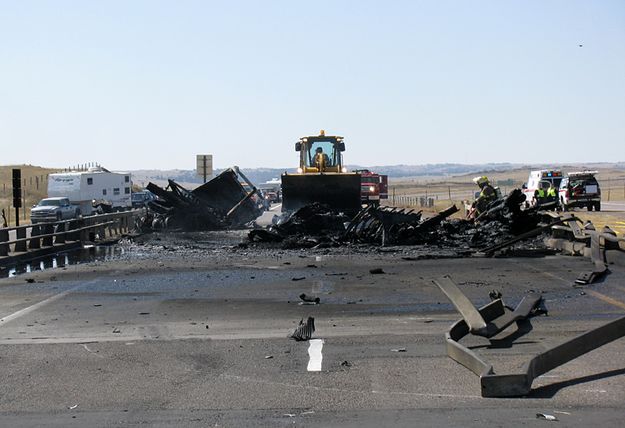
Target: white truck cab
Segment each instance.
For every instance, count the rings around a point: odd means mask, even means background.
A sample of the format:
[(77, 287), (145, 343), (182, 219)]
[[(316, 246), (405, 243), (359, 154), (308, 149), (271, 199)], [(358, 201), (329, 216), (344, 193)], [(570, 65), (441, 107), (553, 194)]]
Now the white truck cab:
[(535, 170), (530, 172), (527, 182), (522, 186), (522, 191), (526, 196), (526, 204), (527, 206), (535, 204), (534, 197), (535, 192), (538, 188), (542, 188), (546, 191), (552, 183), (556, 189), (559, 189), (563, 176), (562, 171), (558, 170), (548, 170)]
[(31, 223), (33, 224), (47, 222), (52, 222), (78, 218), (81, 213), (79, 207), (72, 205), (67, 197), (53, 197), (43, 199), (31, 209)]

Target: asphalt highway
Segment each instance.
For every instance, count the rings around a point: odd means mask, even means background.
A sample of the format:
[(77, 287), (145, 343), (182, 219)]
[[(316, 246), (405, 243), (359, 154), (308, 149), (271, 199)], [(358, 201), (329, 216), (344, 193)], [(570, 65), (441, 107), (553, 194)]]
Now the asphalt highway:
[[(448, 273), (477, 306), (489, 302), (488, 291), (501, 290), (507, 304), (514, 305), (529, 291), (543, 292), (550, 315), (532, 318), (533, 330), (511, 347), (497, 347), (485, 339), (472, 339), (473, 349), (493, 363), (498, 374), (517, 371), (529, 357), (571, 337), (625, 314), (625, 269), (613, 267), (603, 282), (582, 289), (571, 286), (579, 273), (591, 267), (588, 259), (560, 256), (532, 258), (413, 260), (393, 252), (364, 251), (354, 255), (313, 250), (256, 254), (242, 250), (198, 251), (190, 255), (162, 249), (133, 257), (26, 274), (0, 280), (0, 425), (5, 426), (355, 426), (535, 426), (550, 422), (536, 417), (537, 412), (552, 415), (567, 426), (622, 426), (625, 413), (625, 339), (618, 340), (557, 368), (535, 380), (529, 397), (497, 399), (481, 397), (478, 377), (446, 356), (444, 333), (460, 316), (431, 280)], [(314, 316), (320, 354), (313, 358), (310, 341), (297, 342), (288, 338), (302, 318)], [(320, 297), (320, 305), (301, 305), (300, 293)], [(309, 371), (311, 359), (320, 357), (321, 371)], [(371, 268), (382, 268), (383, 274), (370, 274)]]

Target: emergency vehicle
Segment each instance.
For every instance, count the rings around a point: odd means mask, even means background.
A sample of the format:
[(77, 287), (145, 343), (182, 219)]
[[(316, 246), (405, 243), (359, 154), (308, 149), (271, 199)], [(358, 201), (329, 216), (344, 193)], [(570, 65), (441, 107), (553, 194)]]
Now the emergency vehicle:
[(379, 205), (381, 199), (388, 199), (388, 176), (372, 172), (366, 169), (361, 170), (352, 171), (361, 174), (361, 203), (366, 204)]
[(594, 208), (595, 211), (601, 211), (601, 192), (599, 184), (595, 176), (599, 172), (595, 171), (581, 171), (579, 172), (569, 172), (565, 178), (561, 181), (559, 192), (560, 202), (563, 209), (567, 210), (574, 207), (586, 207), (589, 212)]
[(527, 182), (522, 186), (522, 191), (526, 196), (526, 204), (528, 205), (532, 204), (535, 192), (539, 187), (544, 189), (546, 192), (552, 182), (556, 190), (559, 189), (563, 177), (562, 170), (536, 170), (530, 172)]

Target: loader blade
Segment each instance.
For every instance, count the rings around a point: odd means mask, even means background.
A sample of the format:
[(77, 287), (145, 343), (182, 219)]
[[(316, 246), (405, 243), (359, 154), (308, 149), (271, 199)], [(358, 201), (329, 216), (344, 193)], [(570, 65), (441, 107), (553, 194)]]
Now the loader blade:
[(315, 202), (325, 204), (334, 209), (350, 214), (356, 214), (361, 209), (361, 179), (360, 174), (344, 173), (346, 174), (283, 174), (282, 179), (282, 192), (283, 200), (282, 211), (293, 211), (301, 207)]

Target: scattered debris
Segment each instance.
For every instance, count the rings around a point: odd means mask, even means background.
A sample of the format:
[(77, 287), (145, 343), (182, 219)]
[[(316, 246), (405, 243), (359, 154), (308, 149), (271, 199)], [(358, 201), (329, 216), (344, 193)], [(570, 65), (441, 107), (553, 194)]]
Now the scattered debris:
[(304, 293), (303, 293), (299, 295), (299, 297), (304, 303), (319, 304), (320, 302), (320, 298), (318, 297), (308, 296)]
[(503, 298), (502, 297), (502, 293), (498, 290), (491, 290), (489, 293), (489, 297), (491, 300), (492, 301)]
[(35, 283), (35, 279), (31, 278), (27, 278), (24, 280), (28, 283)]
[(293, 276), (292, 281), (300, 281), (305, 279), (307, 277), (294, 277)]
[(383, 269), (381, 268), (374, 268), (369, 270), (370, 274), (383, 274), (385, 273)]
[(268, 355), (263, 358), (267, 359), (271, 359), (275, 358), (271, 355)]
[(352, 365), (353, 364), (346, 360), (340, 363), (342, 364), (339, 364), (343, 367), (351, 367)]
[(117, 334), (121, 333), (121, 330), (119, 328), (115, 327), (112, 332), (112, 333)]
[(69, 411), (70, 410), (72, 410), (78, 407), (78, 404), (74, 404), (76, 405), (68, 406)]
[(396, 349), (391, 349), (391, 352), (406, 352), (406, 348), (398, 348)]
[(302, 318), (300, 321), (298, 326), (295, 330), (289, 337), (294, 339), (297, 341), (306, 341), (310, 340), (315, 330), (314, 319), (313, 317), (308, 317), (306, 323)]
[(537, 419), (544, 419), (548, 421), (558, 421), (557, 417), (556, 417), (552, 415), (541, 413), (537, 413), (536, 416)]

